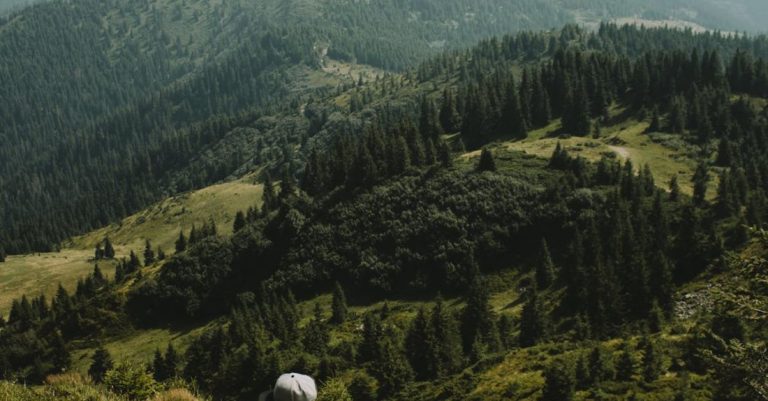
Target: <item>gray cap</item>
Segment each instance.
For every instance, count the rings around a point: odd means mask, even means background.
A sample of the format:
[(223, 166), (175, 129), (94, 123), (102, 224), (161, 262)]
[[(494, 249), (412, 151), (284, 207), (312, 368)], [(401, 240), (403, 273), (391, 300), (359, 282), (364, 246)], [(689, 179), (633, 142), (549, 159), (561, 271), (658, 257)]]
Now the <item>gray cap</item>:
[(317, 391), (315, 381), (310, 377), (305, 375), (294, 373), (281, 375), (277, 381), (273, 393), (274, 401), (315, 401), (317, 397)]

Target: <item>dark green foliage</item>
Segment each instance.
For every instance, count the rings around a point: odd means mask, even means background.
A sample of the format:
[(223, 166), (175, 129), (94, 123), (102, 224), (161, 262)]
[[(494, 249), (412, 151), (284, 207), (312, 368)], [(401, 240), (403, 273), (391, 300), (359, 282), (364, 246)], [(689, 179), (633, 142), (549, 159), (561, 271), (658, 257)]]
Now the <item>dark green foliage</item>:
[(547, 326), (546, 312), (542, 310), (542, 306), (538, 296), (538, 292), (535, 285), (528, 289), (527, 299), (523, 309), (520, 324), (519, 344), (523, 347), (530, 347), (535, 345), (545, 339)]
[(483, 149), (481, 153), (477, 168), (478, 172), (496, 172), (496, 165), (493, 154), (490, 149)]
[(233, 222), (233, 231), (236, 232), (240, 230), (245, 227), (246, 223), (246, 219), (245, 215), (242, 211), (238, 211)]
[(115, 256), (115, 251), (113, 246), (109, 238), (107, 236), (104, 240), (104, 252), (103, 254), (104, 258), (109, 259), (113, 259)]
[(328, 343), (330, 340), (330, 330), (325, 320), (322, 315), (322, 309), (319, 304), (315, 304), (314, 314), (311, 320), (304, 330), (302, 343), (305, 352), (318, 356), (323, 356), (327, 351)]
[(542, 239), (540, 255), (536, 268), (535, 276), (538, 288), (545, 289), (549, 287), (555, 280), (555, 270), (546, 240)]
[(598, 385), (602, 382), (612, 380), (615, 374), (610, 356), (601, 346), (598, 346), (593, 349), (589, 356), (589, 376), (591, 384)]
[(544, 374), (545, 380), (545, 384), (540, 401), (569, 401), (573, 399), (574, 391), (574, 380), (572, 376), (571, 368), (562, 360), (556, 360), (547, 367)]
[(348, 387), (348, 390), (353, 401), (376, 401), (378, 398), (378, 392), (377, 390), (378, 384), (375, 379), (363, 371), (361, 372), (357, 372), (351, 381)]
[(93, 380), (97, 383), (102, 383), (106, 373), (113, 368), (114, 364), (111, 356), (107, 350), (101, 347), (95, 351), (92, 358), (92, 362), (89, 368), (88, 373)]
[(176, 253), (180, 253), (186, 251), (187, 247), (187, 240), (185, 236), (183, 231), (180, 231), (179, 236), (175, 243), (175, 247)]
[(384, 398), (391, 397), (410, 383), (413, 379), (413, 373), (408, 362), (400, 349), (390, 340), (385, 338), (381, 340), (381, 349), (379, 358), (372, 364), (370, 369), (372, 376), (376, 378), (380, 386), (378, 392), (379, 396)]
[(616, 380), (621, 381), (632, 381), (635, 373), (635, 365), (636, 363), (631, 352), (625, 344), (619, 356), (618, 360), (616, 364)]
[(706, 204), (706, 194), (710, 178), (708, 166), (707, 162), (701, 162), (697, 167), (693, 177), (693, 204), (700, 208)]
[(642, 342), (642, 350), (643, 354), (642, 363), (642, 373), (644, 381), (649, 383), (657, 380), (661, 372), (661, 363), (657, 348), (652, 339), (645, 337)]
[(154, 264), (155, 260), (155, 253), (152, 247), (150, 240), (146, 240), (145, 247), (143, 254), (144, 258), (144, 265), (147, 266)]
[(466, 300), (467, 304), (462, 312), (461, 321), (461, 335), (465, 352), (470, 352), (478, 343), (490, 351), (495, 351), (499, 349), (500, 345), (500, 341), (498, 337), (498, 330), (496, 326), (496, 320), (489, 304), (489, 299), (490, 295), (487, 288), (484, 284), (483, 278), (479, 275), (476, 275), (469, 288)]
[(337, 282), (334, 287), (332, 302), (332, 313), (331, 322), (336, 325), (343, 324), (347, 319), (349, 312), (346, 298), (345, 294), (341, 285)]

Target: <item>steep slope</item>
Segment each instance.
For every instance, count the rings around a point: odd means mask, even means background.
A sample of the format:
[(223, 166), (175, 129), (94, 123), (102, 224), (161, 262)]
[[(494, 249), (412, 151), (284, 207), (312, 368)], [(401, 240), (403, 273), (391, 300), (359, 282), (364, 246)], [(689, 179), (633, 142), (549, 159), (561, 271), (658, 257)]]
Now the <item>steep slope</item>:
[[(0, 184), (2, 188), (0, 244), (10, 253), (47, 250), (64, 238), (114, 222), (170, 194), (207, 186), (232, 174), (242, 175), (243, 166), (265, 149), (252, 152), (258, 133), (245, 134), (242, 159), (215, 162), (213, 166), (193, 166), (201, 155), (230, 133), (229, 120), (241, 126), (260, 116), (294, 110), (319, 88), (292, 86), (306, 68), (318, 69), (323, 54), (340, 61), (367, 64), (387, 70), (402, 70), (446, 49), (458, 49), (495, 34), (524, 29), (547, 28), (574, 21), (587, 22), (630, 16), (659, 20), (671, 17), (710, 26), (731, 26), (725, 13), (700, 13), (698, 2), (665, 3), (599, 1), (559, 2), (532, 0), (511, 3), (494, 0), (419, 1), (405, 4), (394, 0), (372, 2), (244, 0), (223, 2), (158, 0), (142, 2), (78, 0), (71, 2), (51, 2), (30, 7), (3, 20), (0, 29), (0, 121), (4, 146), (0, 151)], [(294, 145), (300, 143), (303, 127), (275, 133)], [(295, 160), (272, 161), (276, 171)], [(725, 22), (713, 18), (722, 14)]]

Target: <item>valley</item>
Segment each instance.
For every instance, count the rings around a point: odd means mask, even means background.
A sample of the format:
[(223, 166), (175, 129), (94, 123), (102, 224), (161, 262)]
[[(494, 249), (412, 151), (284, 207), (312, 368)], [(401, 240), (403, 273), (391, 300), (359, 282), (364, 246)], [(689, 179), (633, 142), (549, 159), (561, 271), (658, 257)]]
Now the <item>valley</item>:
[(255, 401), (285, 371), (313, 376), (322, 401), (768, 401), (768, 326), (768, 39), (756, 18), (768, 8), (752, 0), (504, 1), (496, 0), (342, 1), (75, 0), (42, 2), (0, 18), (0, 324), (0, 401)]

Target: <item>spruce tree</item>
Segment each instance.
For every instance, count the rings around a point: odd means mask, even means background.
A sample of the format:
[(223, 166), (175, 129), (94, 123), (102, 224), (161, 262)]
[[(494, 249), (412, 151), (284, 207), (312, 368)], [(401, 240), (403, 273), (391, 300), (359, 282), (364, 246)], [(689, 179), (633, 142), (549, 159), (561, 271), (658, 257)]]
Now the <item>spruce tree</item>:
[(625, 344), (619, 356), (616, 367), (616, 379), (619, 381), (632, 381), (634, 373), (635, 367), (635, 361), (629, 349)]
[(347, 320), (348, 312), (348, 308), (345, 294), (341, 285), (337, 282), (334, 287), (333, 297), (332, 302), (332, 312), (331, 323), (338, 325), (343, 324)]
[(242, 211), (238, 211), (233, 222), (233, 232), (237, 232), (244, 228), (246, 224), (246, 220), (245, 215)]
[(680, 188), (677, 175), (674, 175), (671, 179), (669, 185), (669, 200), (673, 202), (677, 202), (679, 200), (680, 194)]
[(701, 161), (698, 165), (693, 177), (693, 204), (698, 207), (702, 207), (706, 205), (706, 194), (708, 185), (710, 178), (708, 166), (706, 161)]
[(171, 343), (169, 343), (164, 356), (165, 364), (165, 374), (169, 380), (177, 377), (179, 372), (180, 363), (179, 356), (175, 349)]
[(179, 236), (175, 243), (175, 247), (176, 253), (180, 253), (186, 251), (187, 247), (187, 240), (184, 234), (183, 230), (179, 232)]
[(571, 369), (567, 366), (565, 362), (561, 360), (557, 360), (548, 366), (544, 373), (545, 381), (542, 395), (539, 401), (572, 401), (574, 393), (574, 381), (571, 374)]
[(319, 303), (315, 303), (313, 318), (304, 330), (303, 345), (304, 345), (303, 349), (316, 356), (322, 356), (326, 353), (328, 343), (330, 340), (330, 331), (322, 315), (322, 309)]
[(435, 367), (437, 342), (434, 335), (430, 321), (424, 308), (420, 308), (407, 333), (405, 341), (405, 346), (406, 354), (414, 371), (417, 380), (432, 380), (438, 375)]
[(145, 245), (145, 249), (143, 254), (144, 258), (144, 266), (148, 266), (152, 265), (155, 261), (155, 254), (150, 241), (151, 240), (147, 239)]
[(659, 377), (661, 369), (659, 357), (655, 346), (650, 338), (645, 338), (643, 341), (643, 379), (648, 383), (655, 381)]
[(500, 347), (498, 336), (498, 330), (495, 324), (495, 319), (489, 303), (490, 299), (490, 295), (487, 288), (484, 284), (482, 277), (476, 275), (470, 286), (466, 300), (467, 302), (462, 314), (461, 321), (461, 334), (465, 351), (469, 352), (474, 344), (477, 342), (482, 344), (492, 351), (496, 350)]
[(477, 169), (480, 172), (495, 172), (497, 168), (496, 169), (496, 164), (492, 152), (486, 148), (482, 150), (479, 161)]
[(154, 355), (152, 363), (152, 370), (154, 381), (162, 382), (168, 379), (165, 374), (166, 370), (165, 360), (160, 350), (161, 349), (156, 349)]
[(610, 380), (614, 377), (614, 373), (610, 358), (606, 355), (606, 351), (600, 346), (596, 346), (590, 354), (589, 361), (590, 379), (593, 384), (598, 385), (603, 382)]
[(461, 367), (463, 363), (463, 352), (461, 343), (461, 339), (454, 316), (445, 310), (443, 299), (439, 296), (431, 312), (431, 328), (434, 336), (436, 353), (435, 358), (435, 371), (438, 377), (443, 377), (457, 372)]
[(115, 256), (115, 250), (108, 236), (104, 240), (104, 257), (107, 259), (113, 259)]
[(413, 380), (413, 372), (408, 362), (402, 352), (389, 338), (385, 337), (381, 342), (381, 352), (380, 356), (371, 366), (371, 373), (376, 378), (379, 383), (379, 396), (385, 399), (389, 398), (396, 394)]
[(102, 383), (106, 373), (112, 369), (114, 365), (111, 355), (105, 348), (99, 347), (95, 352), (92, 358), (92, 362), (89, 368), (88, 373), (95, 383)]
[(440, 113), (440, 121), (444, 131), (450, 133), (454, 133), (461, 128), (460, 116), (458, 112), (454, 92), (449, 89), (445, 89), (443, 96), (443, 101)]
[(519, 344), (523, 347), (530, 347), (539, 343), (545, 336), (546, 325), (544, 315), (538, 296), (537, 288), (534, 284), (528, 291), (529, 293), (527, 301), (523, 308), (520, 324)]
[(446, 141), (442, 140), (439, 143), (437, 153), (438, 151), (438, 159), (442, 167), (447, 169), (453, 167), (453, 158), (452, 153), (450, 147)]
[(278, 201), (277, 196), (275, 193), (274, 184), (270, 175), (266, 173), (263, 185), (262, 202), (262, 213), (266, 215), (277, 208), (277, 203)]
[(555, 276), (554, 264), (553, 264), (546, 239), (542, 239), (539, 259), (536, 270), (536, 280), (539, 288), (546, 289), (554, 282)]

